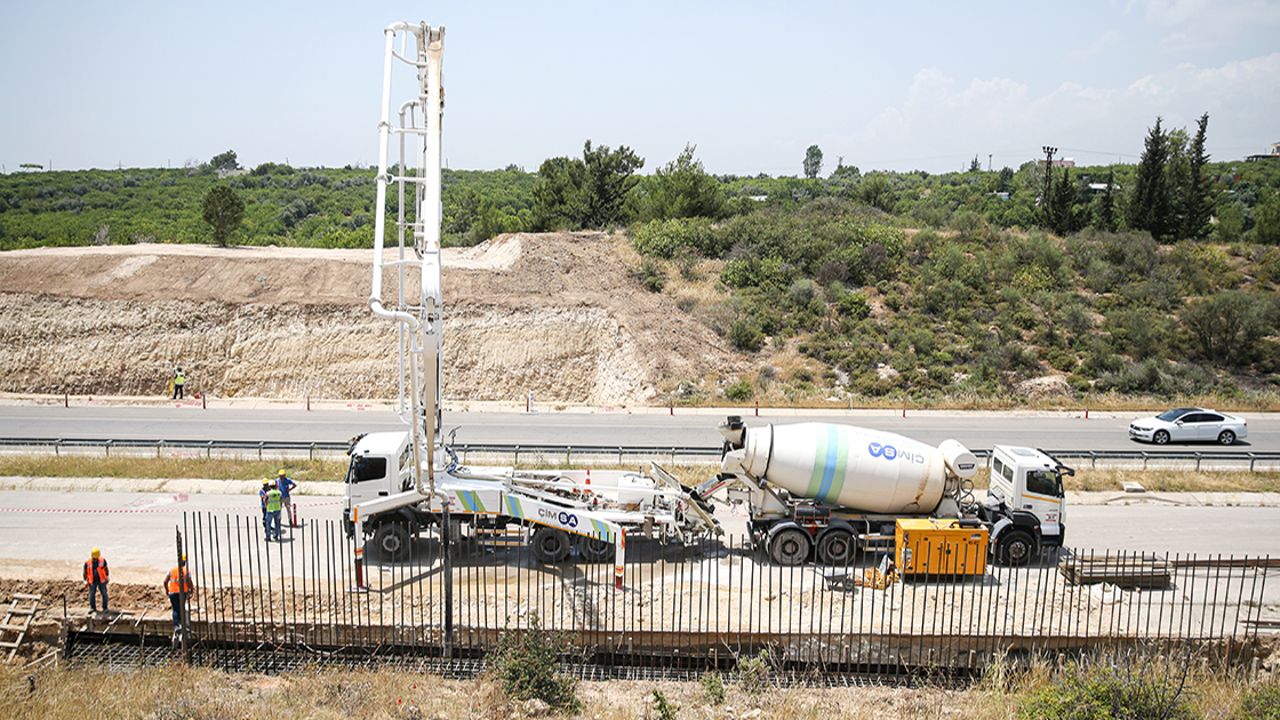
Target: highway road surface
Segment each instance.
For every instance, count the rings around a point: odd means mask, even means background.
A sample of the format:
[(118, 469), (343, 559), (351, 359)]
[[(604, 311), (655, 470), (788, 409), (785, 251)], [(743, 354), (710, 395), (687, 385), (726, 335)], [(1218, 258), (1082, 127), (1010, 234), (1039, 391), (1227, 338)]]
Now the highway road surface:
[[(215, 512), (219, 517), (240, 516), (250, 537), (257, 538), (259, 529), (255, 495), (105, 492), (76, 492), (24, 491), (0, 492), (0, 574), (9, 577), (76, 577), (91, 546), (101, 546), (111, 563), (113, 579), (122, 582), (157, 582), (174, 561), (174, 528), (183, 522), (183, 513)], [(1069, 508), (1068, 545), (1077, 550), (1133, 550), (1176, 553), (1274, 555), (1280, 552), (1280, 507), (1192, 507), (1143, 504), (1139, 505), (1076, 505)], [(301, 519), (340, 521), (341, 498), (298, 496)], [(727, 507), (720, 507), (716, 515), (728, 514), (724, 521), (731, 534), (742, 527), (741, 519)], [(301, 548), (308, 530), (294, 530)]]
[[(0, 437), (119, 438), (229, 440), (344, 441), (361, 432), (402, 429), (393, 413), (377, 410), (240, 409), (187, 407), (76, 407), (5, 405), (0, 406)], [(1086, 420), (1078, 413), (909, 411), (904, 419), (900, 411), (762, 412), (758, 418), (747, 410), (741, 411), (748, 423), (823, 421), (847, 422), (897, 432), (931, 444), (952, 437), (973, 448), (988, 448), (995, 444), (1024, 445), (1049, 449), (1117, 450), (1152, 448), (1127, 439), (1127, 425), (1138, 413), (1094, 413)], [(494, 443), (602, 445), (718, 446), (721, 439), (714, 428), (724, 415), (677, 409), (674, 417), (661, 410), (646, 409), (638, 412), (621, 411), (586, 413), (445, 412), (445, 429), (458, 427), (457, 443)], [(1273, 452), (1280, 451), (1280, 413), (1246, 413), (1250, 436), (1232, 449)], [(1211, 451), (1220, 448), (1212, 444), (1182, 446), (1175, 444), (1168, 448), (1187, 447)]]

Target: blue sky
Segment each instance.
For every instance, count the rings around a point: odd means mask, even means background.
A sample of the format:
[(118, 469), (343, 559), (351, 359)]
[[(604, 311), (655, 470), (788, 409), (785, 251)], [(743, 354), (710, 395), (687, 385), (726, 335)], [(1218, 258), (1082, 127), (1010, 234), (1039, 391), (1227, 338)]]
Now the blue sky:
[(21, 162), (53, 163), (55, 168), (182, 165), (232, 147), (249, 166), (269, 160), (328, 166), (375, 162), (382, 27), (395, 19), (445, 24), (446, 155), (451, 168), (491, 168), (513, 163), (534, 170), (545, 156), (579, 153), (583, 140), (631, 146), (647, 159), (646, 172), (673, 158), (690, 141), (711, 172), (796, 174), (807, 145), (820, 144), (830, 171), (839, 156), (862, 168), (959, 170), (975, 155), (1015, 167), (1052, 143), (1079, 162), (1133, 161), (1156, 114), (1174, 126), (1190, 126), (1203, 110), (1211, 114), (1208, 147), (1217, 159), (1239, 158), (1280, 140), (1280, 2), (1183, 0), (1112, 2), (573, 2), (121, 2), (8, 2), (0, 12), (0, 162), (11, 172)]

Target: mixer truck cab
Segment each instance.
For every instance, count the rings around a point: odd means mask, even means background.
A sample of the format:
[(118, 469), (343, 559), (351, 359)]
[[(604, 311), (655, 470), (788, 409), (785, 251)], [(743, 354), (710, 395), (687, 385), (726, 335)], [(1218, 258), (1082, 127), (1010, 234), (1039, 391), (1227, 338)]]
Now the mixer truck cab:
[(996, 445), (992, 451), (988, 494), (979, 507), (979, 516), (991, 525), (991, 543), (998, 561), (1012, 565), (1022, 565), (1031, 561), (1043, 547), (1061, 546), (1065, 539), (1065, 496), (1062, 477), (1074, 475), (1074, 470), (1063, 465), (1050, 455), (1034, 448)]

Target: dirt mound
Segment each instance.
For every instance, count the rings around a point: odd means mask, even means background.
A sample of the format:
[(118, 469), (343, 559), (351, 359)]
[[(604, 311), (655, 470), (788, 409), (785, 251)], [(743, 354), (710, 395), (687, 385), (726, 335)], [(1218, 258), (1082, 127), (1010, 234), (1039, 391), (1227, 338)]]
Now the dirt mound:
[[(147, 395), (163, 393), (173, 366), (182, 365), (196, 388), (221, 396), (366, 398), (390, 396), (395, 390), (395, 333), (391, 324), (374, 318), (368, 310), (370, 251), (139, 245), (92, 248), (56, 248), (0, 253), (0, 391)], [(519, 400), (530, 390), (542, 401), (612, 405), (640, 404), (679, 381), (721, 377), (741, 371), (742, 361), (713, 332), (678, 309), (670, 297), (644, 291), (627, 269), (636, 261), (624, 239), (599, 233), (510, 234), (473, 248), (446, 251), (444, 284), (446, 307), (445, 390), (451, 400)]]

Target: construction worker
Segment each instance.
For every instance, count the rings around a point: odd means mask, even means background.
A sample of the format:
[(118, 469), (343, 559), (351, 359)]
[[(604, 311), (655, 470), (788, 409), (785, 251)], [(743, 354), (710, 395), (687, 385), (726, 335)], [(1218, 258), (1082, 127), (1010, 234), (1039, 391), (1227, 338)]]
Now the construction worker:
[(184, 553), (181, 557), (180, 563), (169, 572), (164, 583), (164, 588), (169, 598), (172, 607), (175, 636), (182, 627), (182, 605), (184, 596), (190, 596), (194, 589), (190, 576), (186, 568), (187, 557)]
[(271, 483), (269, 478), (262, 478), (262, 485), (259, 494), (263, 528), (268, 540), (270, 539), (270, 534), (269, 517), (267, 509), (267, 494), (271, 487)]
[(88, 589), (91, 612), (97, 613), (96, 599), (100, 592), (102, 600), (102, 611), (104, 615), (108, 613), (108, 593), (107, 588), (109, 575), (108, 564), (106, 560), (102, 558), (100, 549), (95, 547), (91, 551), (91, 558), (84, 563), (83, 574), (85, 584)]
[(266, 495), (266, 510), (268, 518), (266, 540), (269, 541), (273, 538), (278, 541), (281, 540), (281, 518), (282, 496), (278, 487), (273, 486), (269, 486)]
[(181, 367), (177, 367), (172, 380), (173, 392), (173, 399), (180, 399), (184, 398), (184, 387), (186, 380), (185, 375)]
[(289, 519), (289, 523), (290, 527), (298, 527), (296, 508), (293, 504), (291, 498), (291, 492), (297, 487), (297, 483), (288, 477), (284, 469), (279, 469), (276, 484), (280, 492), (285, 516)]

